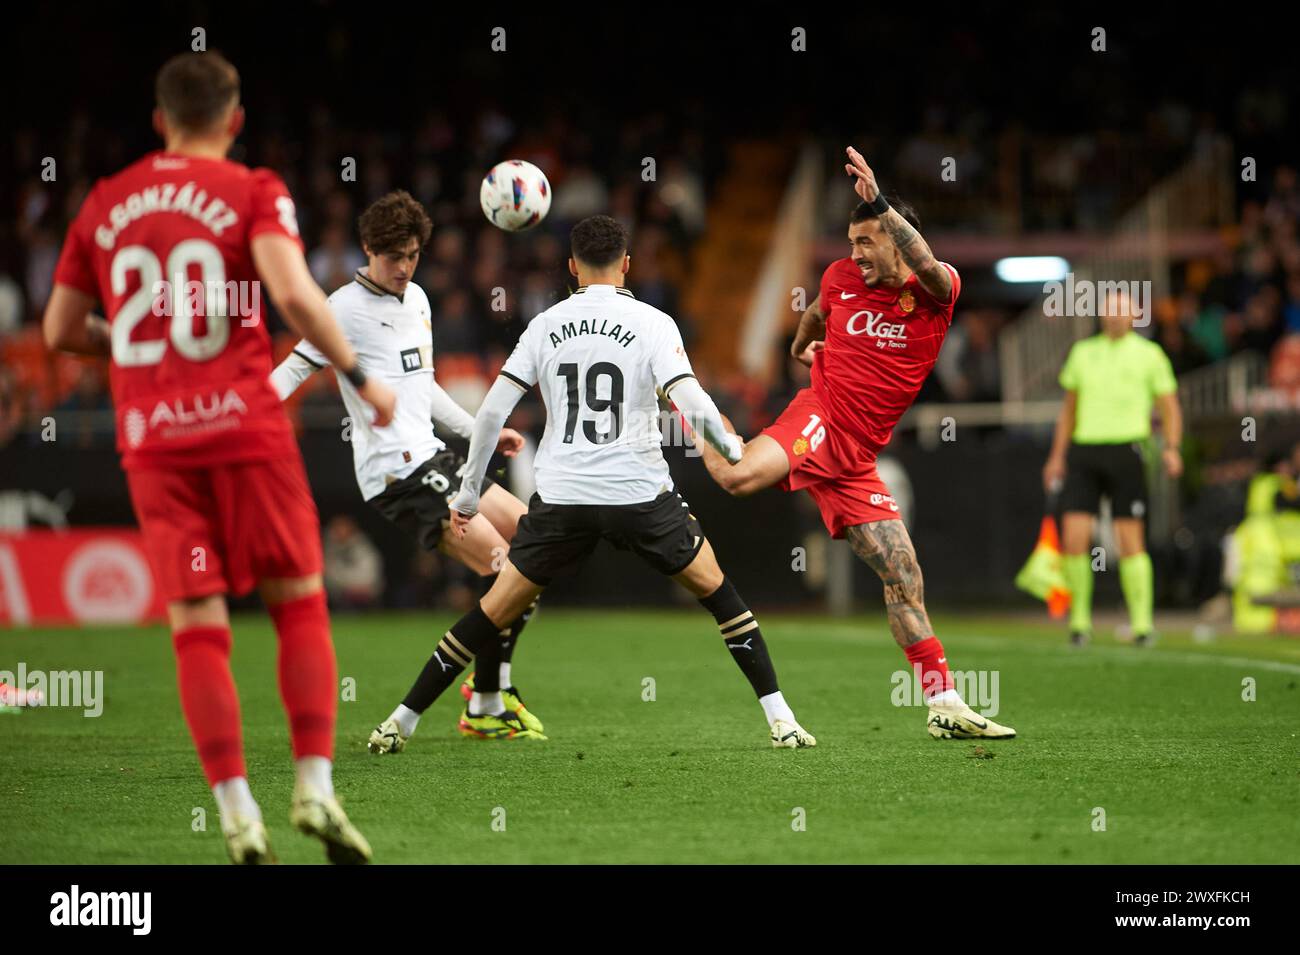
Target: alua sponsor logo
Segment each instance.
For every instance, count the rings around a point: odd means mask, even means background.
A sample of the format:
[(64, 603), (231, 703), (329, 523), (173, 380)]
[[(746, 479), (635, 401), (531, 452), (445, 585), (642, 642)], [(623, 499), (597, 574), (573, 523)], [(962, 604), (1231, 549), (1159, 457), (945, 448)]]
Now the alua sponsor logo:
[(192, 404), (186, 405), (186, 398), (178, 398), (171, 401), (158, 401), (149, 418), (149, 428), (155, 428), (166, 425), (189, 425), (210, 422), (233, 413), (246, 415), (248, 408), (234, 389), (228, 389), (223, 395), (213, 392), (206, 396), (194, 394)]
[(139, 408), (131, 408), (124, 414), (124, 430), (128, 445), (133, 448), (139, 447), (149, 431), (161, 428), (185, 428), (212, 423), (230, 416), (247, 414), (248, 408), (235, 389), (227, 389), (224, 394), (214, 391), (205, 396), (200, 394), (158, 401), (147, 418)]

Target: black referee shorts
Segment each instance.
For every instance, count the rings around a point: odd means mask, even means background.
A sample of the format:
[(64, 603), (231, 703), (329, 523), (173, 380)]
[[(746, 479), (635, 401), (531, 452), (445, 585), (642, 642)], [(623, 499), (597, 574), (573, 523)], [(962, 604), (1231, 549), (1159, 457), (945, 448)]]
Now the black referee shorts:
[(557, 576), (577, 571), (602, 539), (619, 549), (632, 551), (661, 574), (671, 576), (685, 570), (704, 543), (704, 531), (679, 493), (667, 490), (651, 502), (622, 505), (587, 505), (547, 504), (535, 493), (529, 502), (528, 512), (520, 518), (508, 555), (509, 560), (527, 579), (540, 586), (546, 586)]
[[(450, 449), (444, 449), (420, 465), (412, 474), (392, 484), (368, 502), (393, 523), (413, 534), (422, 548), (432, 551), (437, 548), (444, 530), (449, 526), (450, 514), (448, 503), (459, 491), (465, 462), (463, 455)], [(482, 493), (495, 483), (485, 475), (482, 485)]]
[(1067, 472), (1061, 502), (1063, 512), (1097, 513), (1102, 494), (1110, 498), (1113, 518), (1144, 518), (1147, 510), (1147, 494), (1144, 463), (1140, 446), (1136, 443), (1118, 444), (1072, 444), (1067, 453)]

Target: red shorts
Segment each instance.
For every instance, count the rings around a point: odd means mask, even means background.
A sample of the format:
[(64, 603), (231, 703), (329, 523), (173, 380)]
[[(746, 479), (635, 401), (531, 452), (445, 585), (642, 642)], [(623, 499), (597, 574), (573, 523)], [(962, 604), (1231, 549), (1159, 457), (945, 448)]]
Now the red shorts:
[(145, 544), (164, 596), (168, 601), (224, 593), (243, 595), (264, 578), (297, 578), (322, 572), (319, 518), (297, 450), (277, 459), (230, 463), (189, 469), (134, 469), (127, 471), (128, 485)]
[(774, 423), (761, 432), (777, 441), (785, 451), (790, 464), (790, 472), (779, 486), (785, 491), (807, 490), (819, 508), (826, 527), (833, 538), (842, 538), (846, 526), (900, 518), (898, 505), (877, 473), (875, 456), (867, 452), (850, 436), (835, 429), (813, 389), (805, 388), (800, 391)]

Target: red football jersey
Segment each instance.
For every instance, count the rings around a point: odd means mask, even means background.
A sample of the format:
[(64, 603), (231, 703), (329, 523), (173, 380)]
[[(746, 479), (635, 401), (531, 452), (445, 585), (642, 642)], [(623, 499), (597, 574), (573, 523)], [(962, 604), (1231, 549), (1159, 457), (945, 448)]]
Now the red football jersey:
[(820, 300), (826, 323), (825, 347), (815, 355), (812, 371), (812, 387), (832, 415), (834, 426), (849, 433), (872, 456), (889, 443), (895, 425), (912, 403), (935, 363), (952, 318), (953, 308), (960, 291), (960, 277), (952, 266), (942, 263), (952, 274), (953, 284), (949, 302), (940, 302), (921, 287), (915, 273), (900, 287), (869, 287), (851, 258), (843, 258), (829, 265), (822, 278)]
[(293, 202), (277, 174), (228, 161), (155, 152), (95, 184), (70, 228), (55, 272), (55, 281), (97, 298), (111, 327), (111, 383), (116, 416), (118, 448), (126, 468), (190, 467), (274, 457), (296, 451), (291, 425), (268, 379), (273, 366), (270, 338), (262, 318), (261, 288), (251, 259), (251, 238), (267, 231), (289, 236), (301, 246)]

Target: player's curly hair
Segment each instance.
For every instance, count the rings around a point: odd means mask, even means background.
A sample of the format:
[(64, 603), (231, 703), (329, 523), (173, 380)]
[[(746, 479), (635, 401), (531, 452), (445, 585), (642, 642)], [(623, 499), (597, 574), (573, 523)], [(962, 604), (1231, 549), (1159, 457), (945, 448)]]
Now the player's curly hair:
[(235, 67), (218, 52), (181, 52), (169, 59), (158, 72), (155, 85), (156, 103), (172, 123), (188, 131), (208, 130), (239, 99), (240, 77)]
[(358, 221), (360, 236), (364, 247), (374, 254), (380, 254), (403, 251), (412, 237), (418, 239), (420, 249), (424, 248), (432, 232), (432, 223), (421, 203), (405, 190), (395, 190), (375, 201), (363, 212)]
[(628, 249), (628, 234), (624, 226), (612, 217), (604, 215), (594, 215), (579, 221), (571, 230), (571, 253), (576, 260), (596, 268), (602, 268), (621, 262)]
[[(895, 195), (889, 195), (885, 197), (890, 207), (900, 215), (915, 229), (919, 231), (921, 227), (921, 221), (919, 215), (911, 204)], [(854, 224), (878, 218), (871, 208), (869, 204), (863, 201), (856, 206), (851, 215), (850, 223)]]

